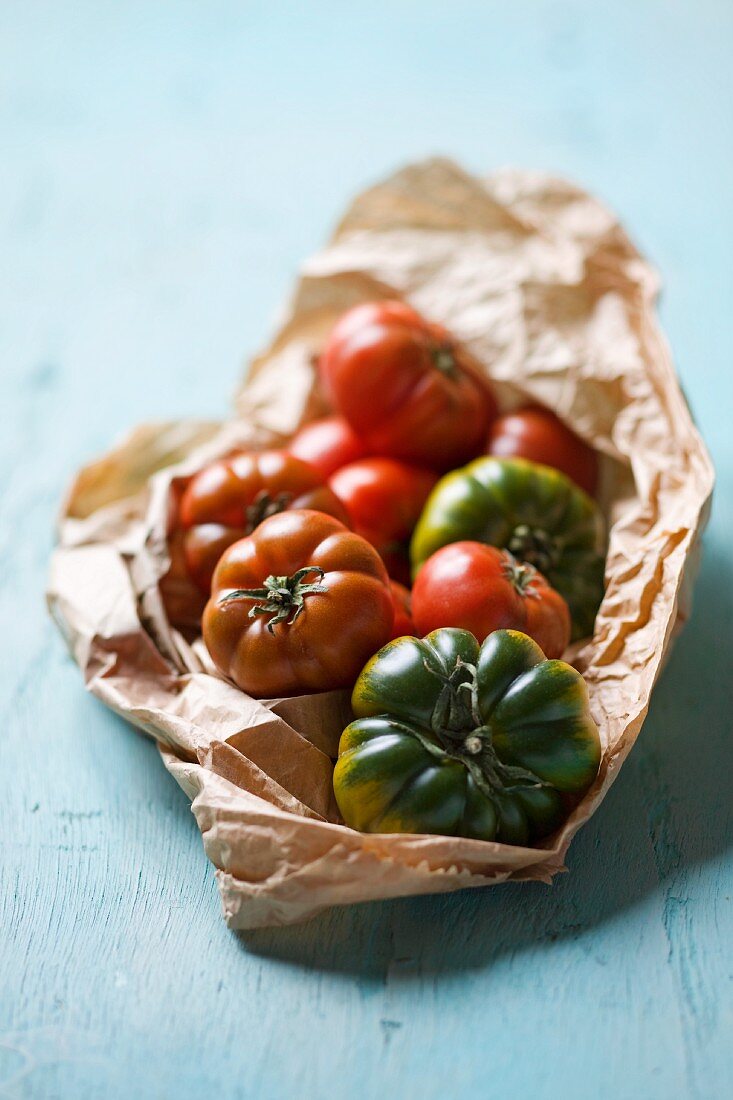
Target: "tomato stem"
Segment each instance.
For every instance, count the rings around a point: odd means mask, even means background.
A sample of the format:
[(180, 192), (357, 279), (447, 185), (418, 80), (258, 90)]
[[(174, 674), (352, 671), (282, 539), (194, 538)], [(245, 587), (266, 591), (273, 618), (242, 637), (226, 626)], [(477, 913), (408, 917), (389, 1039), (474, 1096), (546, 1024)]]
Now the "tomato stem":
[[(445, 754), (465, 764), (479, 789), (490, 797), (497, 791), (506, 791), (516, 786), (531, 787), (547, 786), (536, 775), (524, 768), (505, 764), (499, 758), (493, 745), (493, 736), (490, 724), (484, 722), (478, 707), (477, 667), (458, 657), (452, 671), (438, 671), (425, 660), (424, 667), (443, 682), (443, 688), (433, 711), (431, 726)], [(427, 747), (427, 742), (414, 730), (410, 730)]]
[(540, 598), (540, 594), (536, 589), (535, 584), (538, 578), (538, 570), (528, 561), (520, 562), (509, 550), (502, 550), (502, 571), (519, 595), (525, 597)]
[(523, 523), (516, 526), (507, 544), (508, 551), (523, 562), (533, 566), (545, 575), (556, 564), (558, 548), (555, 541), (545, 530)]
[(458, 377), (458, 369), (453, 349), (450, 344), (441, 344), (433, 347), (430, 353), (433, 366), (442, 373), (448, 377), (454, 379)]
[(283, 492), (273, 497), (264, 488), (255, 497), (251, 504), (245, 510), (246, 522), (246, 533), (251, 534), (261, 522), (273, 515), (286, 510), (292, 501), (293, 493)]
[[(224, 594), (219, 600), (220, 604), (242, 599), (246, 599), (262, 601), (251, 608), (247, 617), (254, 618), (260, 614), (272, 616), (266, 625), (269, 632), (274, 634), (274, 627), (280, 623), (291, 625), (304, 610), (305, 595), (327, 592), (327, 586), (317, 583), (324, 577), (324, 570), (313, 564), (300, 569), (291, 576), (268, 576), (262, 588), (238, 589)], [(316, 573), (319, 581), (304, 583), (304, 577)]]

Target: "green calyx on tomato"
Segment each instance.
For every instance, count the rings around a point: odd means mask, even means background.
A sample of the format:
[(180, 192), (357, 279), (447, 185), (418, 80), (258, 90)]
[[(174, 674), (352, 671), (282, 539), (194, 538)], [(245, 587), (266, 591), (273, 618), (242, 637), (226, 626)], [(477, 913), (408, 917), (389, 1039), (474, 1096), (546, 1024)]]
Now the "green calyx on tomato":
[(598, 507), (590, 497), (561, 472), (528, 460), (485, 456), (443, 477), (428, 499), (410, 543), (413, 574), (438, 548), (456, 541), (473, 540), (509, 550), (515, 557), (536, 567), (567, 602), (571, 613), (574, 640), (590, 634), (603, 593), (602, 519)]
[(251, 534), (260, 523), (270, 516), (286, 510), (290, 505), (293, 499), (293, 493), (283, 492), (273, 495), (263, 489), (245, 509), (246, 524), (244, 529), (246, 534)]
[(357, 718), (343, 732), (334, 774), (334, 793), (346, 823), (359, 831), (431, 833), (525, 845), (554, 833), (567, 815), (569, 806), (592, 785), (600, 763), (600, 738), (588, 708), (587, 690), (580, 674), (562, 661), (545, 659), (540, 647), (524, 634), (511, 630), (496, 630), (481, 646), (468, 631), (443, 627), (423, 639), (401, 638), (387, 644), (367, 664), (355, 684), (351, 705)]
[[(304, 610), (306, 595), (326, 592), (328, 587), (318, 582), (324, 577), (324, 570), (313, 564), (300, 569), (291, 576), (267, 576), (262, 588), (236, 589), (220, 597), (219, 603), (243, 599), (263, 601), (254, 605), (248, 613), (248, 618), (254, 618), (258, 615), (272, 615), (266, 625), (269, 632), (273, 635), (275, 626), (282, 622), (288, 625), (292, 624)], [(305, 578), (317, 574), (318, 580), (314, 582), (305, 582)]]

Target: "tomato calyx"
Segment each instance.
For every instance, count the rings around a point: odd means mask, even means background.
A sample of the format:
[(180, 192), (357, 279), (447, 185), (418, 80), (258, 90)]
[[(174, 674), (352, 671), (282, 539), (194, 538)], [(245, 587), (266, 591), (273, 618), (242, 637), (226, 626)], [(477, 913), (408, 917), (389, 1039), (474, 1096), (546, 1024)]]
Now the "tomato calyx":
[[(304, 609), (306, 595), (328, 591), (327, 586), (320, 583), (325, 571), (318, 566), (310, 565), (300, 569), (291, 576), (268, 576), (265, 580), (262, 588), (238, 589), (227, 593), (219, 599), (219, 603), (223, 604), (233, 600), (248, 599), (262, 601), (251, 608), (247, 617), (254, 618), (259, 614), (272, 616), (266, 625), (269, 632), (274, 635), (274, 627), (280, 623), (290, 625), (295, 621)], [(304, 578), (317, 573), (318, 581), (306, 583)]]
[(439, 742), (438, 746), (411, 726), (410, 731), (430, 754), (439, 759), (448, 756), (463, 763), (480, 791), (489, 798), (499, 793), (508, 793), (517, 787), (545, 788), (550, 786), (530, 771), (521, 767), (506, 764), (500, 760), (493, 745), (493, 734), (490, 724), (485, 724), (478, 708), (477, 667), (458, 657), (452, 672), (440, 672), (424, 661), (424, 667), (443, 682), (443, 688), (433, 711), (431, 729)]
[(283, 492), (273, 496), (263, 489), (257, 495), (245, 511), (246, 521), (246, 534), (250, 534), (266, 519), (287, 509), (293, 498), (293, 494), (289, 492)]
[(558, 548), (555, 540), (544, 529), (524, 523), (516, 526), (507, 543), (507, 548), (511, 554), (523, 562), (533, 566), (544, 575), (558, 563)]
[(433, 366), (443, 374), (452, 379), (458, 378), (459, 372), (452, 346), (448, 343), (434, 345), (430, 351), (430, 356)]
[(502, 555), (502, 571), (507, 580), (511, 583), (517, 593), (522, 597), (540, 599), (540, 594), (535, 587), (539, 576), (538, 569), (528, 561), (519, 561), (509, 550), (503, 550)]

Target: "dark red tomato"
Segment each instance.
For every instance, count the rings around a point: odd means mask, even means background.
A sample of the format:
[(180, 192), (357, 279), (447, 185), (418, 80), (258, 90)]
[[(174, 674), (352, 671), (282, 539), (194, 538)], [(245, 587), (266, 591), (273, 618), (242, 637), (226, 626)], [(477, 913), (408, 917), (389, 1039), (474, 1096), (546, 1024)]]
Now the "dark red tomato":
[(287, 448), (289, 453), (315, 467), (325, 480), (344, 465), (358, 460), (366, 456), (367, 452), (364, 445), (344, 418), (335, 415), (316, 420), (303, 426), (291, 440)]
[(597, 483), (598, 463), (596, 453), (554, 414), (550, 410), (537, 406), (530, 406), (506, 414), (496, 419), (490, 427), (486, 452), (497, 457), (522, 457), (558, 469), (569, 477), (589, 494), (593, 495)]
[(455, 627), (468, 630), (481, 642), (494, 630), (507, 628), (521, 631), (536, 641), (549, 660), (560, 657), (569, 643), (571, 630), (569, 609), (565, 601), (533, 566), (518, 561), (508, 552), (479, 542), (463, 541), (444, 546), (429, 558), (419, 571), (412, 592), (412, 615), (419, 637), (441, 627)]
[(390, 585), (394, 609), (394, 621), (390, 640), (405, 636), (416, 636), (416, 630), (411, 615), (411, 595), (409, 590), (406, 586), (395, 581), (390, 581)]
[(343, 467), (330, 477), (328, 485), (346, 508), (352, 529), (368, 540), (380, 553), (392, 578), (404, 583), (409, 583), (410, 575), (408, 542), (428, 496), (437, 480), (437, 475), (432, 471), (387, 458), (366, 458)]
[(323, 382), (334, 404), (373, 454), (386, 455), (442, 471), (462, 464), (479, 454), (496, 407), (492, 393), (465, 353), (442, 327), (428, 322), (409, 306), (396, 300), (359, 305), (344, 314), (333, 329), (319, 361)]
[(244, 691), (258, 698), (289, 696), (351, 686), (369, 657), (386, 644), (392, 628), (394, 612), (386, 570), (374, 548), (329, 515), (305, 510), (291, 510), (267, 518), (252, 534), (227, 548), (216, 569), (202, 623), (203, 639), (216, 666)]
[(198, 473), (188, 485), (181, 500), (179, 515), (180, 524), (185, 529), (184, 550), (189, 573), (202, 592), (208, 594), (214, 570), (224, 551), (237, 540), (250, 534), (265, 518), (285, 510), (307, 508), (333, 516), (341, 521), (347, 521), (345, 510), (318, 472), (310, 465), (282, 450), (235, 454), (213, 462)]

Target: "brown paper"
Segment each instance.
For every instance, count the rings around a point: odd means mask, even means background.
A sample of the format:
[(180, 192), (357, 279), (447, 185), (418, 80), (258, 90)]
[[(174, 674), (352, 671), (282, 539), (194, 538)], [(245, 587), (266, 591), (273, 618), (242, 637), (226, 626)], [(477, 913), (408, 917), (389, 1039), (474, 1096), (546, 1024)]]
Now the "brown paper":
[[(329, 245), (305, 264), (279, 333), (253, 366), (237, 400), (237, 417), (224, 425), (189, 423), (145, 426), (103, 459), (80, 472), (65, 504), (50, 576), (49, 605), (91, 692), (159, 742), (165, 764), (188, 794), (219, 882), (226, 921), (236, 929), (297, 922), (333, 904), (494, 884), (510, 878), (548, 880), (561, 868), (571, 837), (599, 804), (641, 729), (656, 678), (686, 609), (699, 536), (706, 520), (713, 483), (712, 466), (683, 399), (654, 311), (658, 280), (607, 209), (577, 188), (542, 174), (506, 170), (481, 181), (442, 159), (409, 167), (356, 198)], [(604, 756), (597, 781), (562, 830), (541, 847), (528, 849), (458, 838), (409, 835), (360, 835), (339, 823), (331, 789), (331, 758), (348, 715), (348, 693), (269, 701), (254, 701), (215, 673), (192, 627), (198, 614), (184, 575), (169, 563), (168, 540), (173, 502), (186, 478), (205, 461), (234, 447), (277, 443), (324, 408), (315, 386), (313, 359), (337, 314), (358, 301), (402, 297), (462, 339), (494, 383), (505, 407), (530, 397), (551, 407), (604, 455), (601, 500), (608, 519), (607, 590), (592, 637), (574, 658), (586, 677)]]

